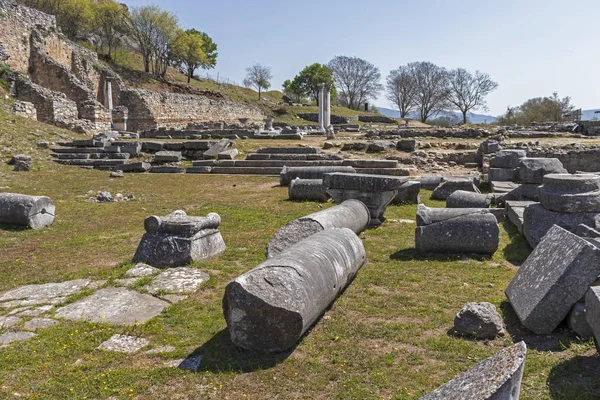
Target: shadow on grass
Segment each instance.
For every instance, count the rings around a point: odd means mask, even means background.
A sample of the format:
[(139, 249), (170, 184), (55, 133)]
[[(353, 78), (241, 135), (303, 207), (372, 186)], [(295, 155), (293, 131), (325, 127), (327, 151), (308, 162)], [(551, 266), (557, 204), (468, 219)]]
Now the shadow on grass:
[(267, 369), (271, 368), (282, 362), (290, 356), (294, 350), (295, 346), (287, 351), (279, 353), (262, 353), (246, 350), (238, 347), (234, 345), (230, 338), (229, 331), (225, 328), (219, 332), (208, 341), (191, 353), (186, 359), (191, 359), (197, 356), (202, 356), (202, 360), (196, 372), (211, 372), (215, 373), (226, 372), (237, 372), (244, 373)]
[(511, 305), (508, 301), (503, 301), (500, 306), (503, 313), (507, 332), (509, 333), (514, 343), (524, 341), (529, 349), (538, 351), (561, 352), (569, 348), (574, 343), (581, 343), (581, 341), (574, 332), (567, 328), (565, 322), (561, 323), (551, 334), (536, 334), (531, 331), (522, 325), (516, 313)]
[(423, 261), (428, 260), (448, 262), (457, 261), (473, 260), (478, 261), (484, 261), (492, 259), (487, 255), (474, 254), (468, 253), (447, 254), (427, 253), (421, 254), (414, 248), (409, 248), (407, 249), (400, 250), (390, 256), (390, 260), (409, 261)]
[(532, 250), (525, 238), (511, 222), (506, 221), (500, 224), (509, 237), (510, 243), (506, 245), (503, 251), (503, 255), (506, 260), (511, 262), (519, 267), (527, 258)]
[(552, 367), (549, 374), (547, 381), (550, 393), (551, 399), (596, 399), (600, 398), (600, 379), (598, 379), (598, 374), (600, 370), (600, 356), (597, 354), (592, 356), (577, 356), (564, 361)]
[(30, 228), (26, 226), (14, 225), (4, 224), (0, 224), (0, 230), (6, 231), (17, 232), (21, 231), (30, 230)]

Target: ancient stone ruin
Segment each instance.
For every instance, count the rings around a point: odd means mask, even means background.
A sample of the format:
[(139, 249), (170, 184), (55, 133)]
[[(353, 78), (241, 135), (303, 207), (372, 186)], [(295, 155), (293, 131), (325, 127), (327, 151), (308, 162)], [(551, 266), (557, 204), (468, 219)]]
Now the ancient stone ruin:
[(55, 216), (55, 207), (51, 199), (45, 196), (33, 196), (11, 193), (0, 193), (0, 224), (7, 224), (24, 226), (34, 229), (40, 229), (49, 226), (53, 223)]

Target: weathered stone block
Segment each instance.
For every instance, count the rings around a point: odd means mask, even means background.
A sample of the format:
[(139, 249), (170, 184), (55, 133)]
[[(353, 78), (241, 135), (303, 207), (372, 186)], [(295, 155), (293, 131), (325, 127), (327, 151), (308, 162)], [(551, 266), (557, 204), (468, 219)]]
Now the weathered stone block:
[(484, 360), (463, 374), (440, 387), (433, 392), (421, 398), (421, 400), (518, 400), (519, 396), (527, 349), (524, 342), (520, 342), (513, 346), (507, 348)]
[(552, 211), (568, 213), (577, 213), (600, 212), (600, 176), (589, 174), (580, 174), (576, 175), (566, 174), (548, 174), (543, 177), (543, 185), (539, 187), (539, 196), (541, 204), (547, 209)]
[(153, 160), (160, 163), (177, 162), (181, 161), (182, 157), (182, 156), (181, 152), (175, 151), (160, 151), (156, 153)]
[(214, 159), (218, 157), (218, 154), (223, 152), (231, 145), (231, 141), (228, 139), (223, 139), (212, 146), (206, 151), (204, 152), (203, 157), (205, 159)]
[(397, 204), (420, 204), (420, 196), (421, 182), (409, 180), (403, 184), (398, 188), (398, 192), (390, 204), (398, 205)]
[(586, 315), (586, 320), (592, 331), (595, 338), (597, 348), (600, 353), (600, 286), (595, 286), (588, 289), (585, 299)]
[(338, 172), (349, 173), (355, 173), (356, 171), (352, 166), (317, 166), (315, 167), (283, 167), (280, 172), (280, 186), (288, 186), (291, 181), (296, 178), (305, 179), (323, 179), (325, 174)]
[(502, 168), (490, 168), (488, 172), (488, 181), (512, 181), (514, 174), (514, 169)]
[(478, 193), (480, 193), (479, 189), (475, 186), (472, 179), (468, 178), (445, 178), (433, 191), (431, 198), (438, 200), (445, 200), (454, 192), (458, 190), (468, 191)]
[(33, 229), (40, 229), (51, 225), (54, 220), (55, 214), (55, 207), (51, 199), (45, 196), (33, 196), (11, 193), (0, 193), (0, 223), (27, 226)]
[(510, 150), (506, 150), (502, 150), (497, 153), (496, 156), (491, 158), (490, 163), (490, 167), (493, 168), (513, 169), (519, 166), (519, 159), (527, 156), (526, 150), (517, 150), (519, 149)]
[(223, 309), (232, 342), (236, 345), (246, 349), (264, 352), (280, 352), (291, 348), (314, 323), (335, 298), (341, 293), (364, 264), (366, 255), (362, 242), (354, 232), (346, 228), (328, 230), (315, 234), (288, 248), (283, 252), (259, 265), (227, 285), (223, 301)]
[(568, 172), (557, 158), (526, 158), (528, 157), (519, 159), (519, 164), (515, 172), (514, 178), (517, 182), (541, 184), (545, 175), (550, 174), (562, 174)]
[(593, 332), (589, 324), (586, 319), (586, 310), (585, 303), (577, 302), (573, 307), (570, 312), (567, 318), (567, 323), (569, 328), (575, 332), (580, 338), (586, 340), (593, 336)]
[(492, 202), (493, 195), (489, 194), (483, 194), (474, 192), (459, 190), (452, 193), (446, 200), (446, 208), (489, 208)]
[(309, 201), (315, 201), (326, 202), (329, 197), (326, 192), (321, 179), (302, 179), (296, 178), (289, 183), (288, 194), (290, 200)]
[(416, 140), (412, 139), (404, 139), (397, 142), (397, 150), (411, 152), (415, 150), (416, 146)]
[(552, 332), (565, 318), (571, 309), (585, 293), (591, 284), (600, 274), (600, 249), (575, 235), (558, 226), (553, 226), (519, 269), (506, 290), (506, 294), (517, 315), (525, 327), (538, 334), (547, 334)]
[(504, 323), (496, 308), (493, 304), (486, 302), (480, 303), (467, 303), (456, 316), (454, 321), (454, 325), (452, 329), (453, 334), (459, 336), (471, 337), (477, 339), (493, 339), (499, 336), (503, 336), (505, 332)]

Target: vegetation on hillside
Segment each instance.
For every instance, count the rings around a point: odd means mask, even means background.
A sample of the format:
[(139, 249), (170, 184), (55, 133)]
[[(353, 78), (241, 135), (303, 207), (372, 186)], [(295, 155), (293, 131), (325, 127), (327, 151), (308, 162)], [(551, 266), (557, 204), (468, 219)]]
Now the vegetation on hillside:
[(535, 122), (556, 122), (573, 121), (577, 119), (575, 115), (575, 107), (571, 104), (571, 100), (568, 96), (561, 99), (556, 91), (550, 96), (533, 98), (526, 101), (520, 106), (516, 107), (507, 107), (506, 113), (497, 120), (499, 124), (509, 125), (513, 124), (524, 125), (529, 125)]

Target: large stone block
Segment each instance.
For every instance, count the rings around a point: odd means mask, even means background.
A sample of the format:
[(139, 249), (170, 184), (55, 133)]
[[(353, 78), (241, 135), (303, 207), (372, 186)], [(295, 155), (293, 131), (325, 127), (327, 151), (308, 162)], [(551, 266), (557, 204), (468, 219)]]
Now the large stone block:
[(590, 327), (595, 338), (597, 348), (600, 353), (600, 286), (589, 287), (585, 299), (586, 319)]
[(323, 180), (319, 179), (301, 179), (297, 178), (290, 182), (288, 190), (288, 196), (290, 200), (309, 201), (316, 201), (325, 202), (329, 198), (323, 185)]
[(247, 349), (264, 352), (280, 352), (291, 348), (316, 321), (324, 311), (347, 286), (365, 262), (366, 254), (362, 242), (354, 232), (346, 228), (323, 231), (313, 235), (290, 247), (275, 257), (264, 262), (227, 285), (223, 301), (223, 310), (232, 341), (235, 345)]
[(531, 247), (535, 248), (543, 237), (553, 225), (557, 225), (569, 231), (574, 232), (578, 225), (583, 224), (596, 229), (600, 229), (600, 213), (561, 213), (548, 210), (540, 204), (534, 204), (525, 208), (523, 215), (523, 233)]
[(359, 174), (337, 173), (331, 173), (324, 176), (323, 184), (327, 188), (327, 192), (338, 205), (345, 201), (351, 199), (360, 200), (369, 208), (372, 226), (378, 225), (382, 222), (382, 218), (387, 206), (395, 197), (400, 186), (408, 181), (408, 177), (387, 176), (379, 175)]
[(438, 200), (445, 200), (454, 192), (458, 190), (480, 193), (479, 189), (475, 186), (471, 178), (456, 178), (448, 177), (443, 180), (433, 191), (431, 198)]
[(573, 307), (570, 312), (567, 318), (567, 323), (569, 328), (575, 332), (580, 338), (586, 340), (593, 336), (593, 332), (586, 318), (586, 310), (585, 303), (577, 302)]
[(184, 265), (194, 261), (202, 261), (216, 256), (224, 252), (226, 247), (218, 228), (220, 224), (220, 216), (215, 213), (209, 213), (207, 217), (189, 217), (182, 211), (177, 211), (165, 217), (152, 216), (145, 219), (144, 225), (147, 232), (143, 237), (134, 256), (134, 262), (144, 262), (156, 267), (174, 267)]
[[(481, 210), (472, 210), (461, 214), (447, 213), (439, 213), (420, 204), (417, 209), (417, 226), (415, 232), (415, 241), (416, 249), (421, 253), (466, 253), (489, 254), (495, 253), (499, 245), (499, 229), (496, 217), (492, 214)], [(453, 210), (470, 210), (468, 209), (449, 209)]]
[(484, 194), (467, 191), (459, 190), (452, 193), (446, 200), (446, 207), (451, 208), (489, 208), (492, 202), (493, 195), (489, 194)]
[(40, 229), (49, 226), (53, 223), (55, 215), (55, 207), (51, 199), (45, 196), (31, 196), (13, 193), (0, 193), (0, 224), (11, 224), (25, 226), (35, 229)]
[(514, 174), (514, 169), (510, 168), (490, 168), (488, 172), (488, 181), (512, 181)]
[(528, 157), (519, 159), (519, 164), (515, 172), (515, 176), (514, 178), (517, 182), (541, 184), (545, 175), (550, 174), (562, 174), (568, 172), (557, 158), (526, 158)]
[(287, 248), (314, 234), (325, 230), (337, 228), (347, 228), (358, 234), (364, 231), (367, 227), (370, 221), (370, 215), (368, 207), (360, 201), (356, 200), (348, 200), (343, 203), (292, 221), (280, 229), (268, 243), (265, 253), (267, 258), (271, 258), (278, 254)]
[(519, 166), (519, 159), (527, 156), (526, 152), (525, 150), (511, 149), (502, 150), (497, 153), (495, 157), (491, 158), (490, 163), (490, 167), (494, 168), (513, 169)]
[(506, 290), (506, 294), (517, 315), (525, 327), (538, 334), (549, 334), (565, 319), (571, 309), (586, 292), (591, 284), (595, 281), (600, 274), (600, 248), (558, 226), (553, 226), (519, 269)]
[(420, 204), (420, 196), (421, 182), (409, 180), (403, 184), (398, 188), (398, 192), (390, 204), (398, 205), (397, 204)]
[(504, 349), (481, 362), (463, 374), (440, 387), (433, 392), (421, 398), (420, 400), (518, 400), (519, 396), (527, 349), (524, 342), (519, 342), (514, 346)]
[(552, 211), (568, 213), (577, 213), (600, 212), (600, 176), (589, 174), (579, 174), (575, 175), (567, 174), (550, 174), (543, 177), (543, 185), (539, 187), (539, 198), (542, 205), (547, 209)]
[(516, 226), (519, 233), (523, 233), (523, 224), (525, 208), (531, 205), (537, 203), (530, 201), (505, 201), (505, 207), (506, 213), (508, 220)]

